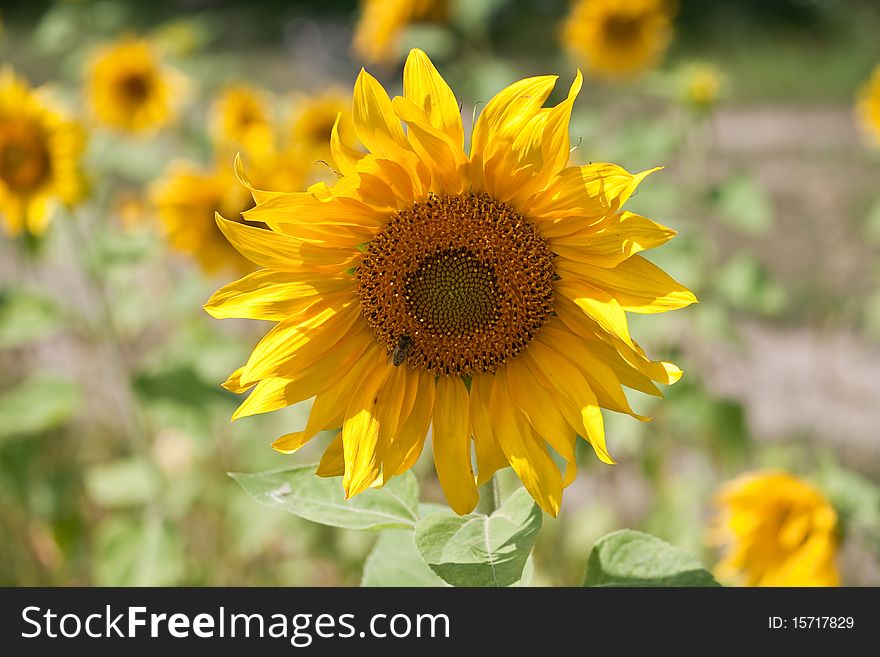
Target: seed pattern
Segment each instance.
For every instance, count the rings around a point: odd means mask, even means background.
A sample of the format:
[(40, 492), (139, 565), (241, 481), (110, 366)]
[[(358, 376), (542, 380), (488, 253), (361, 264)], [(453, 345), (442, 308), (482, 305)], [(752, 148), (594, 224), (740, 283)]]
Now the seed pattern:
[(410, 368), (425, 369), (437, 375), (467, 375), (479, 372), (491, 372), (524, 349), (553, 310), (552, 283), (555, 275), (552, 252), (532, 224), (507, 205), (473, 193), (457, 196), (432, 196), (395, 215), (384, 230), (368, 243), (356, 274), (362, 314), (390, 355), (395, 352), (403, 335), (410, 340), (405, 362)]

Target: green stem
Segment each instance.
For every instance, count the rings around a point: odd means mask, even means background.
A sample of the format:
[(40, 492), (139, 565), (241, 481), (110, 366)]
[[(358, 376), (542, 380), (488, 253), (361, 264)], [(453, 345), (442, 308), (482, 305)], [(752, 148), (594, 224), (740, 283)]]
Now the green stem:
[(497, 474), (494, 474), (490, 480), (479, 487), (479, 501), (476, 510), (476, 512), (489, 516), (501, 505), (500, 491)]

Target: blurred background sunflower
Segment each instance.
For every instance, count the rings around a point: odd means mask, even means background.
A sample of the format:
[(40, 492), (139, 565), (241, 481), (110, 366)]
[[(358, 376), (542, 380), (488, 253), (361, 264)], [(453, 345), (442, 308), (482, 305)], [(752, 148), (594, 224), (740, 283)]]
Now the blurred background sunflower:
[[(622, 527), (642, 529), (695, 553), (729, 584), (880, 585), (880, 456), (876, 433), (880, 370), (880, 161), (876, 150), (880, 7), (864, 0), (632, 0), (329, 1), (317, 3), (66, 1), (4, 2), (0, 46), (0, 223), (0, 365), (6, 375), (0, 389), (0, 584), (356, 584), (376, 536), (322, 527), (252, 502), (225, 473), (252, 471), (318, 462), (336, 432), (322, 432), (290, 457), (267, 448), (273, 440), (307, 424), (312, 400), (229, 424), (239, 399), (219, 386), (268, 331), (263, 322), (214, 321), (200, 307), (214, 290), (252, 266), (225, 242), (213, 218), (216, 211), (241, 226), (253, 201), (234, 178), (236, 154), (254, 187), (271, 191), (301, 191), (344, 174), (328, 149), (334, 126), (351, 159), (364, 153), (352, 126), (350, 85), (365, 64), (392, 95), (400, 94), (404, 57), (412, 46), (425, 50), (454, 91), (466, 144), (483, 109), (497, 91), (524, 77), (554, 73), (569, 82), (581, 68), (586, 82), (570, 119), (570, 166), (612, 161), (632, 172), (664, 164), (628, 201), (627, 209), (679, 232), (677, 238), (646, 258), (693, 289), (701, 304), (668, 316), (632, 317), (632, 330), (647, 353), (676, 363), (686, 373), (661, 399), (628, 390), (626, 401), (651, 423), (604, 411), (606, 442), (618, 465), (600, 463), (584, 440), (577, 446), (578, 477), (568, 486), (558, 520), (546, 519), (534, 553), (534, 584), (579, 583), (586, 555), (598, 536)], [(427, 452), (415, 465), (424, 501), (441, 503), (445, 499)], [(341, 460), (327, 459), (319, 472), (338, 475)], [(503, 469), (502, 490), (519, 485), (509, 467)], [(566, 100), (564, 87), (548, 96), (548, 108)]]

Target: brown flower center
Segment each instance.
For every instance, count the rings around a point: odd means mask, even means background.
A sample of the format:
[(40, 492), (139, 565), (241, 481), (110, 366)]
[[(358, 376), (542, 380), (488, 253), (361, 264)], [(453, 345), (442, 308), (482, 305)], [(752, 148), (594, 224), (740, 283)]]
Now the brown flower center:
[(553, 254), (532, 224), (507, 205), (493, 200), (487, 195), (468, 194), (460, 196), (433, 196), (396, 215), (368, 245), (356, 273), (362, 314), (394, 360), (438, 374), (468, 375), (479, 372), (490, 372), (522, 351), (552, 311)]
[(7, 123), (0, 123), (0, 178), (12, 191), (25, 194), (35, 191), (48, 179), (51, 173), (51, 158), (46, 139), (39, 128), (24, 122), (11, 121)]
[(131, 73), (119, 79), (119, 87), (121, 94), (126, 101), (133, 105), (141, 104), (146, 101), (150, 94), (151, 90), (151, 84), (148, 75), (143, 73)]

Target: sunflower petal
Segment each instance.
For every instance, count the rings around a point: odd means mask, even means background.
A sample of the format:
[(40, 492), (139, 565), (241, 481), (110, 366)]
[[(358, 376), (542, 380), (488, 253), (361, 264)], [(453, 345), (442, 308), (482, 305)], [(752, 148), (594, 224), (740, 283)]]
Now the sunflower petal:
[(440, 75), (426, 54), (417, 47), (410, 51), (405, 64), (403, 74), (404, 97), (421, 109), (428, 118), (432, 126), (448, 136), (452, 144), (459, 149), (463, 149), (464, 135), (461, 114), (453, 92)]
[(437, 379), (437, 385), (433, 422), (433, 448), (436, 471), (448, 502), (453, 510), (460, 515), (470, 513), (475, 507), (479, 498), (470, 457), (469, 414), (468, 393), (463, 381), (459, 377), (442, 376)]
[(572, 275), (589, 285), (600, 287), (610, 293), (625, 311), (648, 314), (664, 312), (684, 307), (697, 302), (695, 295), (655, 265), (641, 256), (634, 255), (613, 268), (602, 268), (580, 263), (576, 265), (562, 259), (558, 259), (557, 266), (562, 276)]

